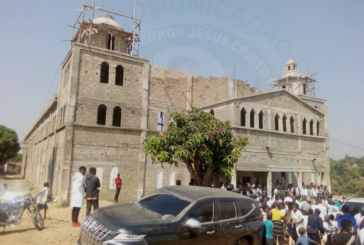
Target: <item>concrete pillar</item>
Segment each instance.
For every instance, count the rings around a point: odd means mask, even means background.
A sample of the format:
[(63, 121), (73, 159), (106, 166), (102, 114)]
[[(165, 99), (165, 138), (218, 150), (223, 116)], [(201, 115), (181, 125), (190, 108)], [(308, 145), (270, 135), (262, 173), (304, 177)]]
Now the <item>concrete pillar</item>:
[(235, 169), (233, 169), (232, 172), (231, 184), (233, 184), (235, 189), (236, 188), (237, 188), (236, 184), (237, 185), (236, 173), (237, 174)]
[(233, 79), (229, 77), (228, 80), (228, 85), (229, 99), (232, 99), (237, 97), (237, 85), (236, 80)]
[(321, 176), (322, 182), (322, 183), (325, 187), (325, 184), (327, 187), (327, 175), (324, 173), (322, 173), (322, 178)]
[(259, 128), (259, 113), (258, 109), (255, 113), (254, 118), (254, 128)]
[(314, 185), (315, 184), (314, 177), (314, 173), (311, 173), (311, 181)]
[[(142, 108), (141, 125), (141, 129), (143, 129), (146, 131), (141, 133), (140, 141), (141, 145), (146, 134), (148, 123), (149, 98), (149, 71), (150, 67), (149, 63), (144, 63), (143, 68), (142, 92)], [(144, 147), (140, 147), (139, 156), (138, 178), (138, 182), (137, 197), (139, 197), (143, 195), (145, 195), (145, 183), (146, 175), (147, 155)]]
[(296, 119), (295, 117), (295, 122), (294, 122), (296, 127), (295, 128), (295, 132), (298, 134), (302, 134), (302, 120), (301, 115), (297, 115)]
[(321, 173), (317, 173), (317, 185), (321, 185)]
[(187, 89), (186, 98), (187, 96), (186, 105), (186, 111), (191, 111), (193, 106), (192, 104), (192, 100), (193, 84), (193, 79), (192, 74), (190, 78), (188, 78)]
[(315, 121), (313, 121), (313, 136), (317, 136), (317, 132), (316, 125)]
[(273, 172), (269, 171), (267, 177), (267, 193), (269, 196), (270, 194), (273, 199), (272, 190), (272, 183), (273, 185), (272, 180), (272, 173)]
[(292, 184), (293, 183), (292, 176), (292, 172), (289, 172), (288, 175), (288, 184)]
[(279, 115), (278, 123), (279, 127), (278, 129), (280, 129), (277, 131), (283, 132), (283, 120), (281, 115)]
[(300, 188), (300, 191), (302, 191), (302, 183), (303, 173), (301, 172), (298, 173), (298, 179), (297, 177), (298, 181), (297, 179), (298, 183), (298, 187)]

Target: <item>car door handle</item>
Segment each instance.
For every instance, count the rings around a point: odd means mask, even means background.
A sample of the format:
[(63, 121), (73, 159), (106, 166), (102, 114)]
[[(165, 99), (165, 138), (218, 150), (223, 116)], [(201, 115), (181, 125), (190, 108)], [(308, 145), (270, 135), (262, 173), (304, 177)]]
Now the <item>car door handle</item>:
[(237, 228), (242, 228), (242, 225), (238, 225), (234, 227), (236, 228), (239, 229)]
[(215, 230), (211, 230), (213, 231), (207, 231), (207, 234), (214, 234), (215, 232)]

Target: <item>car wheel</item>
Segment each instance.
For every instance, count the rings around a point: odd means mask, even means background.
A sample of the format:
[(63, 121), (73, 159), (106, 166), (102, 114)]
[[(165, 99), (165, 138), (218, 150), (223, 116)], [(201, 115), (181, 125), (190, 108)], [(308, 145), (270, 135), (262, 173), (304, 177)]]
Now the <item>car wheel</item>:
[(250, 243), (245, 239), (240, 239), (237, 243), (236, 245), (250, 245)]

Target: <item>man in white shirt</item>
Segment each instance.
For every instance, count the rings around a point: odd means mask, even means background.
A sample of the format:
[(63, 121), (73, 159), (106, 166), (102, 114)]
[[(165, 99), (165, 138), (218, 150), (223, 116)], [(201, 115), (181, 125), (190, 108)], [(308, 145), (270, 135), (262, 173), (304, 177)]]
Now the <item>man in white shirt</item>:
[(79, 168), (79, 172), (76, 172), (73, 177), (72, 187), (71, 198), (72, 216), (72, 227), (80, 227), (81, 225), (78, 221), (79, 212), (81, 208), (83, 205), (84, 198), (85, 188), (83, 181), (84, 180), (84, 176), (86, 173), (86, 167), (82, 166)]
[(256, 193), (256, 185), (254, 183), (252, 186), (252, 190), (255, 195)]
[(305, 198), (307, 199), (303, 201), (301, 205), (300, 209), (306, 211), (308, 214), (309, 209), (310, 209), (312, 208), (311, 203), (312, 200), (309, 198)]
[(300, 187), (299, 189), (298, 184), (295, 184), (294, 190), (295, 194), (295, 196), (298, 196), (300, 193)]
[(311, 197), (317, 197), (317, 194), (315, 186), (313, 186), (312, 188), (311, 186), (310, 193)]
[(339, 211), (339, 208), (332, 204), (334, 203), (330, 202), (328, 203), (326, 203), (328, 207), (328, 215), (334, 214), (335, 213)]
[(274, 203), (274, 200), (269, 197), (271, 196), (267, 196), (266, 199), (266, 203), (269, 208), (272, 208), (272, 204)]
[(317, 205), (320, 210), (321, 211), (320, 216), (323, 221), (325, 221), (325, 216), (327, 215), (327, 211), (326, 207), (322, 204), (322, 199), (317, 199), (318, 205)]
[(305, 185), (304, 187), (303, 185), (301, 195), (304, 196), (308, 196), (308, 191)]
[(280, 194), (280, 187), (278, 184), (274, 190), (274, 196), (276, 196), (279, 192)]
[(284, 198), (284, 203), (291, 202), (292, 202), (292, 198), (289, 196), (288, 196)]
[(259, 183), (257, 190), (256, 188), (256, 193), (262, 195), (262, 189), (260, 184)]

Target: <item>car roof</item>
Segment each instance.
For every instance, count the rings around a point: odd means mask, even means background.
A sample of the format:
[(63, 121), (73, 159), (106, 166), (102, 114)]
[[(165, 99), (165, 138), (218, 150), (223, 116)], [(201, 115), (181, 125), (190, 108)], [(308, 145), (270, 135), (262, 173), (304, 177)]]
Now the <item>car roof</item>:
[(156, 192), (165, 193), (171, 193), (171, 192), (177, 196), (181, 196), (187, 199), (194, 200), (192, 201), (197, 201), (197, 200), (209, 197), (222, 198), (232, 198), (244, 200), (248, 200), (252, 202), (255, 201), (252, 199), (244, 196), (230, 191), (220, 189), (220, 188), (203, 187), (197, 186), (172, 186), (168, 187), (165, 187), (157, 190)]
[(359, 202), (362, 203), (360, 202), (364, 203), (364, 198), (354, 198), (350, 199), (346, 202)]

